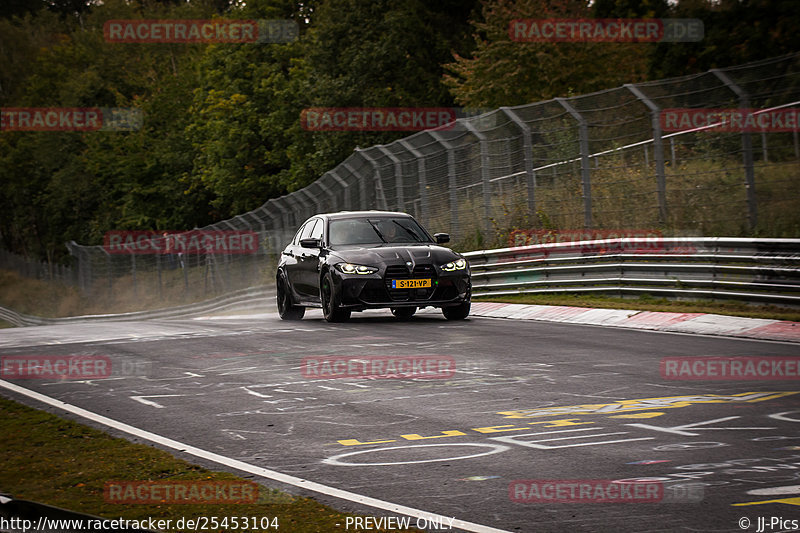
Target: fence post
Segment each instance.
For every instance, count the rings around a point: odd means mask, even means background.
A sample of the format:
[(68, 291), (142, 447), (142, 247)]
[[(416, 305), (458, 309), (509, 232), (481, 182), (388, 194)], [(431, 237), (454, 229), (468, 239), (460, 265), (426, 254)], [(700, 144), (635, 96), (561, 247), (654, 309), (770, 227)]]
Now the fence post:
[(79, 245), (73, 240), (66, 243), (66, 246), (70, 255), (75, 259), (77, 263), (76, 268), (73, 269), (73, 283), (77, 285), (81, 293), (85, 295), (85, 288), (83, 282), (83, 263), (81, 259)]
[(592, 229), (592, 206), (590, 172), (589, 150), (588, 139), (588, 124), (581, 114), (570, 104), (563, 98), (555, 98), (572, 116), (579, 123), (579, 138), (581, 157), (581, 169), (583, 188), (584, 210), (584, 223), (585, 229)]
[(313, 215), (321, 213), (319, 201), (307, 189), (311, 186), (307, 186), (302, 189), (298, 190), (297, 193), (298, 197), (302, 195), (308, 198), (308, 199), (314, 207), (309, 216), (313, 216)]
[(459, 212), (457, 198), (457, 183), (455, 153), (455, 148), (451, 143), (447, 141), (441, 133), (436, 131), (430, 131), (430, 135), (447, 150), (449, 202), (451, 220), (450, 223), (450, 233), (457, 236), (459, 229)]
[(156, 263), (158, 283), (158, 292), (159, 300), (163, 298), (162, 280), (161, 253), (156, 253)]
[[(625, 87), (650, 110), (653, 135), (654, 154), (656, 169), (657, 187), (657, 191), (659, 210), (659, 221), (662, 225), (666, 225), (667, 217), (666, 181), (665, 174), (665, 160), (663, 146), (663, 134), (660, 121), (661, 109), (636, 86), (632, 84), (626, 84)], [(674, 143), (672, 147), (673, 161), (674, 165)]]
[[(748, 221), (750, 230), (754, 230), (757, 223), (757, 201), (755, 193), (754, 164), (751, 132), (746, 131), (742, 131), (742, 137), (743, 159), (745, 168), (746, 186), (748, 209)], [(741, 108), (747, 110), (750, 106), (749, 95), (740, 87), (730, 79), (728, 75), (718, 69), (712, 69), (709, 71), (719, 78), (739, 99)]]
[[(256, 233), (258, 240), (256, 250), (250, 259), (251, 268), (250, 272), (251, 279), (260, 282), (259, 276), (260, 272), (259, 267), (259, 255), (268, 258), (268, 252), (271, 248), (265, 224), (264, 219), (256, 215), (252, 210), (250, 213), (246, 213), (244, 216), (250, 215), (259, 228)], [(272, 219), (272, 215), (265, 209), (263, 209), (264, 213)], [(263, 248), (261, 243), (262, 239), (264, 243)], [(253, 226), (249, 226), (253, 232)], [(248, 286), (251, 284), (248, 281)]]
[[(316, 203), (318, 213), (325, 213), (330, 212), (330, 208), (325, 202), (325, 197), (330, 195), (324, 190), (322, 183), (318, 180), (311, 184), (307, 187), (308, 193)], [(318, 191), (312, 193), (311, 188), (315, 186), (318, 188)]]
[(393, 154), (385, 145), (377, 145), (376, 147), (390, 159), (394, 163), (395, 181), (395, 189), (396, 211), (405, 211), (404, 186), (402, 172), (402, 167), (400, 159)]
[(346, 170), (357, 180), (359, 189), (359, 208), (362, 210), (368, 210), (370, 202), (367, 195), (366, 182), (365, 178), (359, 173), (358, 173), (345, 161), (341, 165)]
[(131, 251), (130, 255), (131, 259), (132, 278), (133, 284), (134, 293), (134, 297), (138, 297), (137, 269), (136, 266), (136, 255), (134, 251)]
[(510, 107), (500, 107), (500, 110), (506, 114), (522, 131), (523, 139), (523, 152), (526, 177), (528, 206), (529, 221), (532, 224), (537, 220), (536, 213), (535, 190), (536, 184), (536, 174), (533, 166), (532, 137), (530, 128)]
[(283, 197), (271, 200), (278, 208), (280, 215), (281, 223), (281, 227), (284, 231), (291, 226), (289, 219), (288, 212), (286, 208), (282, 205), (277, 202)]
[(417, 160), (418, 186), (421, 209), (420, 220), (424, 226), (429, 221), (428, 200), (427, 173), (425, 156), (414, 147), (405, 139), (402, 139), (397, 142), (412, 154)]
[(113, 276), (112, 261), (111, 254), (104, 248), (102, 248), (106, 256), (106, 266), (107, 288), (107, 296), (106, 298), (107, 302), (110, 302), (112, 297), (113, 291)]
[[(239, 265), (239, 283), (233, 285), (233, 290), (239, 289), (244, 282), (245, 284), (247, 279), (246, 270), (246, 255), (239, 253), (235, 254), (230, 249), (228, 252), (231, 258), (231, 263), (235, 258)], [(247, 231), (252, 231), (252, 228), (249, 223), (244, 217), (243, 215), (236, 215), (233, 220), (241, 220), (242, 224)], [(240, 231), (238, 227), (236, 231)], [(240, 250), (241, 253), (244, 250)]]
[(335, 193), (333, 193), (331, 189), (324, 184), (320, 179), (316, 182), (319, 186), (331, 200), (331, 207), (330, 211), (338, 211)]
[(352, 210), (350, 194), (348, 189), (350, 185), (337, 174), (336, 169), (334, 169), (328, 172), (342, 187), (344, 190), (344, 210)]
[(368, 155), (366, 150), (361, 148), (356, 148), (356, 150), (365, 160), (369, 162), (373, 169), (374, 177), (373, 181), (374, 183), (374, 190), (377, 206), (381, 209), (386, 211), (388, 208), (386, 197), (380, 177), (380, 173), (379, 166), (376, 159)]
[(293, 207), (292, 211), (296, 216), (300, 215), (299, 219), (296, 223), (300, 223), (310, 216), (309, 212), (313, 211), (313, 202), (307, 203), (304, 194), (301, 193), (302, 189), (286, 195), (286, 201)]
[(482, 187), (484, 207), (484, 237), (485, 241), (491, 241), (490, 236), (492, 232), (491, 219), (492, 210), (491, 205), (490, 160), (488, 150), (488, 140), (486, 136), (471, 124), (469, 120), (464, 120), (463, 123), (467, 130), (471, 132), (479, 141), (481, 164)]

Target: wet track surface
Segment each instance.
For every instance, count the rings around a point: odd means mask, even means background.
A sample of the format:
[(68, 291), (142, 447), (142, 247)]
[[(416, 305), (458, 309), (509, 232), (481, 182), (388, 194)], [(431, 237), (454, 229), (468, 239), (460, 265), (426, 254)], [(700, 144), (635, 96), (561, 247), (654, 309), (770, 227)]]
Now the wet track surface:
[[(1, 356), (107, 356), (113, 365), (111, 378), (88, 380), (17, 379), (13, 383), (144, 430), (244, 462), (368, 496), (509, 531), (741, 531), (740, 518), (747, 517), (754, 532), (759, 517), (800, 521), (800, 391), (799, 381), (675, 381), (662, 378), (659, 365), (662, 358), (678, 356), (800, 356), (800, 346), (782, 343), (650, 332), (588, 326), (480, 318), (448, 323), (439, 313), (421, 314), (409, 322), (396, 322), (388, 312), (365, 313), (344, 324), (328, 325), (316, 311), (299, 323), (281, 322), (275, 314), (219, 319), (52, 326), (4, 331), (0, 339)], [(318, 378), (303, 373), (303, 358), (310, 356), (445, 356), (455, 361), (455, 374), (437, 379)], [(649, 477), (662, 483), (663, 501), (656, 503), (521, 503), (514, 496), (530, 497), (514, 480), (632, 480)], [(260, 479), (264, 484), (315, 497), (338, 508), (384, 517), (389, 513)], [(39, 408), (42, 404), (0, 388), (0, 393)]]

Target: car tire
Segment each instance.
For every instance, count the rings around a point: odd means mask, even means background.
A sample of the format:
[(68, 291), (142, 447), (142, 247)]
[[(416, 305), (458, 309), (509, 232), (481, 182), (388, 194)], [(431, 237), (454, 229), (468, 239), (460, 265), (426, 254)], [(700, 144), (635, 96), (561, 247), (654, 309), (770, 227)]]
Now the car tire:
[(350, 310), (339, 308), (340, 301), (340, 296), (336, 291), (332, 276), (330, 272), (326, 272), (321, 281), (320, 286), (320, 300), (322, 304), (324, 318), (328, 322), (343, 322), (349, 319), (351, 314)]
[(403, 321), (410, 320), (417, 310), (417, 307), (401, 307), (397, 308), (391, 308), (392, 314), (399, 320)]
[(280, 273), (276, 281), (277, 303), (280, 319), (294, 321), (303, 319), (306, 307), (294, 305), (289, 287), (284, 275)]
[(446, 319), (451, 320), (462, 320), (466, 318), (469, 314), (471, 305), (469, 301), (467, 301), (457, 306), (445, 307), (442, 308), (442, 312)]

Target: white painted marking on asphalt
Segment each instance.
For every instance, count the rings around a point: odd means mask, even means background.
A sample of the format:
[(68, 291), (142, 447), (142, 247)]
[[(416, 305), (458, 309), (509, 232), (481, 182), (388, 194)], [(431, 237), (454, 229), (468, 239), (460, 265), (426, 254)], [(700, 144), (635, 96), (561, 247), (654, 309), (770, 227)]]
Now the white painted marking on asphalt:
[(164, 408), (166, 407), (154, 401), (144, 399), (149, 398), (174, 397), (183, 396), (185, 395), (174, 394), (170, 395), (160, 395), (138, 396), (130, 396), (130, 398), (140, 403), (158, 408)]
[[(250, 473), (257, 476), (318, 493), (375, 508), (415, 518), (422, 518), (449, 522), (453, 518), (358, 494), (253, 465), (167, 438), (92, 412), (0, 379), (1, 387), (79, 416), (151, 442), (241, 471)], [(455, 519), (452, 523), (452, 527), (475, 533), (513, 533), (508, 531), (466, 521)]]
[(256, 396), (260, 398), (272, 398), (273, 396), (271, 395), (263, 394), (252, 390), (245, 386), (241, 388), (247, 393)]
[(800, 494), (800, 485), (792, 485), (790, 486), (784, 486), (761, 489), (754, 489), (746, 492), (749, 495), (755, 495), (764, 496), (779, 495)]
[(800, 422), (800, 419), (788, 417), (787, 415), (795, 413), (800, 413), (800, 410), (793, 411), (789, 411), (778, 413), (767, 415), (771, 418), (778, 420), (794, 422)]
[[(508, 450), (509, 446), (477, 443), (447, 443), (445, 444), (434, 444), (416, 445), (398, 446), (383, 448), (376, 448), (363, 450), (340, 454), (326, 459), (322, 463), (339, 466), (387, 466), (409, 464), (414, 464), (449, 461), (474, 458), (502, 452)], [(415, 449), (427, 447), (444, 447), (465, 446), (490, 448), (491, 450), (474, 454), (462, 456), (453, 456), (434, 459), (378, 463), (357, 463), (341, 461), (342, 458), (369, 453), (400, 449)]]

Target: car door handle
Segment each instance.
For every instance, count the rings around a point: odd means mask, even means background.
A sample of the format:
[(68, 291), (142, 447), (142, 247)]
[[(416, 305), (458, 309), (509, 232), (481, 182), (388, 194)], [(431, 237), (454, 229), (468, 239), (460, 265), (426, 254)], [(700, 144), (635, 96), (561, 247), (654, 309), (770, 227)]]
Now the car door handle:
[(283, 253), (282, 251), (282, 255), (288, 256), (290, 257), (294, 257), (294, 255), (291, 251), (289, 252), (284, 251)]

